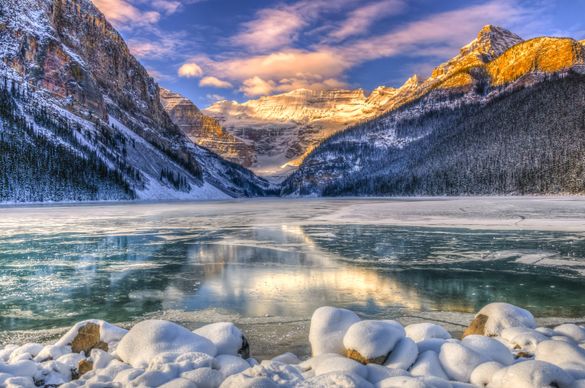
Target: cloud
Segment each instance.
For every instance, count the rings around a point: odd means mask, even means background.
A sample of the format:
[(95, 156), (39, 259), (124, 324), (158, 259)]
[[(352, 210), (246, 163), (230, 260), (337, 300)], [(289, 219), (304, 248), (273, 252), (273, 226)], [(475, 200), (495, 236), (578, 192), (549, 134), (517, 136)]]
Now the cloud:
[(204, 87), (225, 88), (223, 89), (232, 88), (233, 86), (230, 82), (224, 81), (212, 76), (208, 76), (201, 79), (199, 83), (199, 86)]
[(152, 6), (168, 15), (171, 15), (175, 13), (182, 7), (182, 3), (180, 1), (176, 0), (156, 0), (152, 1)]
[(215, 94), (207, 94), (206, 97), (209, 101), (215, 102), (223, 100), (225, 100), (225, 97), (221, 96), (223, 95)]
[(456, 53), (459, 48), (470, 41), (484, 25), (505, 23), (508, 25), (520, 22), (525, 19), (535, 15), (518, 5), (514, 0), (493, 0), (484, 4), (436, 14), (420, 20), (408, 23), (380, 36), (359, 40), (337, 48), (339, 54), (351, 58), (357, 58), (357, 63), (361, 63), (371, 60), (399, 55), (422, 55), (426, 56), (431, 55), (442, 56)]
[(94, 4), (106, 17), (112, 24), (118, 28), (124, 28), (129, 23), (136, 25), (154, 24), (158, 22), (161, 16), (159, 12), (153, 11), (143, 11), (136, 7), (126, 0), (92, 0)]
[(231, 40), (235, 44), (243, 45), (255, 51), (262, 51), (284, 46), (295, 40), (297, 31), (305, 24), (300, 15), (288, 10), (278, 9), (267, 9), (259, 11), (258, 19), (245, 24), (243, 29), (245, 30)]
[(352, 11), (344, 22), (335, 30), (329, 36), (337, 40), (343, 40), (349, 37), (365, 34), (371, 26), (377, 21), (389, 16), (398, 14), (406, 8), (406, 4), (404, 0), (385, 0), (367, 5)]
[(272, 81), (267, 81), (255, 75), (254, 77), (244, 80), (243, 84), (240, 89), (241, 92), (250, 97), (266, 95), (272, 94), (272, 93), (276, 84)]
[(200, 66), (195, 63), (186, 63), (181, 66), (178, 71), (178, 75), (182, 77), (189, 78), (193, 78), (200, 77), (203, 73), (203, 71)]
[(277, 7), (261, 9), (256, 14), (254, 19), (243, 24), (239, 33), (229, 40), (234, 45), (241, 45), (255, 52), (264, 52), (278, 48), (288, 47), (299, 38), (299, 34), (302, 29), (306, 27), (320, 15), (323, 13), (340, 9), (351, 3), (351, 0), (338, 0), (334, 1), (326, 0), (302, 0), (289, 5), (282, 5)]

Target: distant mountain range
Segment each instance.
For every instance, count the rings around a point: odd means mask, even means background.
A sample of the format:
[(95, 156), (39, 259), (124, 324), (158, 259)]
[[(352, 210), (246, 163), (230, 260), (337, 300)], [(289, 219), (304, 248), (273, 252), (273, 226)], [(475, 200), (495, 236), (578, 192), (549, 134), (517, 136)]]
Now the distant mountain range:
[(221, 101), (202, 111), (182, 95), (160, 88), (130, 53), (124, 41), (89, 0), (5, 0), (0, 3), (0, 202), (24, 202), (139, 199), (205, 199), (273, 195), (440, 195), (585, 193), (585, 44), (568, 38), (538, 38), (525, 41), (505, 29), (487, 25), (456, 57), (437, 67), (426, 81), (413, 76), (400, 88), (380, 87), (368, 94), (362, 90), (296, 91), (245, 102)]

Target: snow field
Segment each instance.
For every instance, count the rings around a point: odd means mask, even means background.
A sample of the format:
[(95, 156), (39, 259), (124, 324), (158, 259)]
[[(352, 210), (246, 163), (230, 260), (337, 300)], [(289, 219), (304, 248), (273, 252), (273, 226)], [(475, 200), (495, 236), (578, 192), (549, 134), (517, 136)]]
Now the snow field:
[[(313, 354), (309, 359), (301, 360), (291, 352), (261, 362), (249, 357), (248, 343), (243, 333), (233, 323), (223, 322), (211, 324), (192, 331), (174, 323), (160, 320), (149, 320), (138, 323), (128, 331), (99, 320), (91, 320), (78, 323), (53, 345), (33, 344), (9, 345), (0, 350), (0, 387), (60, 386), (65, 388), (80, 387), (191, 387), (225, 388), (298, 387), (369, 387), (456, 388), (471, 387), (506, 388), (557, 387), (562, 388), (585, 387), (585, 327), (567, 323), (553, 328), (535, 328), (536, 324), (530, 313), (515, 306), (496, 302), (481, 310), (470, 327), (475, 331), (461, 340), (453, 338), (442, 326), (429, 323), (413, 324), (405, 327), (392, 320), (362, 320), (350, 310), (327, 307), (317, 308), (312, 317), (309, 337)], [(94, 334), (86, 328), (91, 324), (99, 328), (99, 334)], [(88, 353), (72, 351), (81, 347), (89, 348)]]

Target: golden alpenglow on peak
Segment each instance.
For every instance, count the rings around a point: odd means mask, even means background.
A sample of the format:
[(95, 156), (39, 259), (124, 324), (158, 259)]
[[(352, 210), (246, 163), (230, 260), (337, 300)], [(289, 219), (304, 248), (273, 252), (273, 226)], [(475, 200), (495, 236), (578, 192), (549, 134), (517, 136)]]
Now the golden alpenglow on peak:
[(575, 65), (584, 64), (583, 46), (578, 42), (569, 38), (558, 38), (542, 37), (526, 41), (513, 47), (491, 62), (486, 66), (493, 86), (500, 86), (514, 81), (530, 73), (552, 73), (567, 70)]

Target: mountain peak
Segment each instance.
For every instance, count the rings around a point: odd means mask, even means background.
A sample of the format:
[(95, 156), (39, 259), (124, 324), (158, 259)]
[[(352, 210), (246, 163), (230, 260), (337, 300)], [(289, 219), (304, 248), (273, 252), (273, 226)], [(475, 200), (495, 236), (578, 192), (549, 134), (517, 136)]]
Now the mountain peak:
[(486, 25), (478, 33), (477, 38), (461, 49), (462, 56), (474, 53), (482, 56), (486, 61), (490, 61), (497, 57), (511, 47), (523, 41), (523, 39), (517, 35), (504, 28), (492, 25)]

